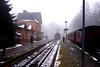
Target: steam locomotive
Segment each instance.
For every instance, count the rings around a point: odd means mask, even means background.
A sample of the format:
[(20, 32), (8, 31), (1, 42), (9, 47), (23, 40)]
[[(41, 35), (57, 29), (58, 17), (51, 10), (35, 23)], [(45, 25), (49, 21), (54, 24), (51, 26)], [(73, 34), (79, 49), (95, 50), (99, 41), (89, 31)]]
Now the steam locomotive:
[(55, 33), (55, 40), (59, 40), (61, 37), (60, 33), (56, 32), (58, 33)]

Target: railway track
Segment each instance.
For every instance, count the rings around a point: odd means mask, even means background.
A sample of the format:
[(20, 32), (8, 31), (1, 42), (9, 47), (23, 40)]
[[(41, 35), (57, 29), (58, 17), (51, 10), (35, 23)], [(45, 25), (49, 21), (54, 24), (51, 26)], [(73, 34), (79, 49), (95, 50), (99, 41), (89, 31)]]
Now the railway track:
[[(100, 52), (99, 54), (100, 51), (93, 51), (95, 52), (91, 51), (92, 52), (85, 51), (85, 54), (89, 56), (91, 57), (89, 58), (91, 58), (95, 61), (99, 63), (100, 63)], [(80, 50), (82, 51), (82, 48), (78, 45), (75, 44), (75, 48), (76, 47)]]
[[(34, 67), (42, 67), (42, 66), (45, 66), (45, 64), (48, 64), (45, 60), (48, 58), (52, 57), (52, 59), (50, 59), (50, 61), (48, 61), (50, 63), (51, 62), (51, 64), (49, 64), (49, 66), (54, 64), (52, 63), (54, 61), (54, 57), (55, 57), (59, 45), (58, 45), (59, 41), (53, 41), (48, 43), (48, 44), (46, 44), (45, 46), (42, 46), (38, 48), (37, 50), (32, 50), (32, 51), (26, 53), (27, 53), (21, 56), (14, 58), (11, 60), (9, 62), (11, 64), (7, 65), (8, 64), (8, 62), (3, 64), (1, 66), (3, 66), (3, 67), (11, 67), (12, 66), (12, 67), (33, 67), (34, 66)], [(16, 58), (17, 58), (17, 62), (15, 62), (16, 61)], [(19, 59), (19, 58), (22, 58), (22, 59)], [(22, 57), (24, 57), (23, 59)], [(53, 55), (52, 55), (53, 54)], [(13, 61), (12, 61), (13, 60)], [(52, 62), (51, 61), (52, 61)]]

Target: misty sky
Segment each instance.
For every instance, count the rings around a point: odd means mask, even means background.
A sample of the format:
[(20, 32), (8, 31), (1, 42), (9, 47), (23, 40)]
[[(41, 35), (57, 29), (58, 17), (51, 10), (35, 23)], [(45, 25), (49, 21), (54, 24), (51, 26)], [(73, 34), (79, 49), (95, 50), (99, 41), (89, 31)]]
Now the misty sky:
[[(29, 12), (41, 12), (42, 16), (42, 22), (44, 26), (48, 26), (48, 24), (54, 25), (50, 23), (55, 23), (57, 27), (57, 24), (59, 27), (59, 24), (62, 29), (63, 29), (65, 25), (65, 21), (68, 21), (69, 24), (70, 22), (73, 18), (80, 10), (82, 4), (82, 0), (10, 0), (10, 5), (11, 3), (13, 8), (11, 12), (11, 13), (18, 14), (16, 13), (23, 12), (23, 10), (27, 10)], [(94, 0), (87, 0), (92, 2)]]
[(56, 22), (62, 24), (64, 24), (64, 21), (70, 21), (75, 15), (79, 10), (82, 3), (82, 0), (10, 0), (10, 3), (12, 3), (12, 8), (13, 6), (12, 13), (16, 13), (21, 12), (24, 10), (27, 10), (29, 12), (41, 12), (42, 14), (42, 19), (43, 23)]

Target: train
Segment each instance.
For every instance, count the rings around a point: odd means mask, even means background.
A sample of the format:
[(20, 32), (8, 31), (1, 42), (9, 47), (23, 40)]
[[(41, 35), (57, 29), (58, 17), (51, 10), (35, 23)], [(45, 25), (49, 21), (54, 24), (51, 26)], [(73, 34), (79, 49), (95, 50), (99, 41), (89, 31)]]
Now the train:
[(55, 35), (55, 40), (60, 40), (61, 36), (62, 35), (58, 32), (56, 32)]
[[(95, 23), (95, 25), (91, 24), (87, 26), (85, 26), (85, 51), (92, 53), (95, 52), (93, 53), (97, 52), (100, 52), (100, 25), (96, 25)], [(82, 47), (82, 28), (79, 28), (75, 30), (69, 33), (68, 32), (68, 36), (67, 34), (69, 40), (75, 43), (78, 43), (76, 44), (80, 47)]]

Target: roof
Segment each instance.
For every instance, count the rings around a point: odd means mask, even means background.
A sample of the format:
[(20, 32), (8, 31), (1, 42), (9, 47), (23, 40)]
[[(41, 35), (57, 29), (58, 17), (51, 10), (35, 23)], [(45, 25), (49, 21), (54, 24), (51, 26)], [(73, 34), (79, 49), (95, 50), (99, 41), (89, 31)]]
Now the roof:
[(34, 21), (38, 23), (41, 19), (41, 12), (36, 12), (30, 13), (25, 10), (24, 9), (23, 13), (18, 13), (18, 15), (17, 20), (20, 21)]
[(25, 25), (27, 24), (23, 23), (16, 23), (16, 26), (20, 28), (25, 28)]
[(16, 32), (16, 34), (20, 36), (21, 34), (22, 33)]
[(32, 25), (28, 25), (30, 26), (27, 26), (27, 29), (31, 30), (32, 29)]
[(25, 28), (26, 25), (26, 29), (31, 30), (32, 30), (32, 25), (27, 25), (24, 23), (16, 23), (16, 26), (19, 28)]

